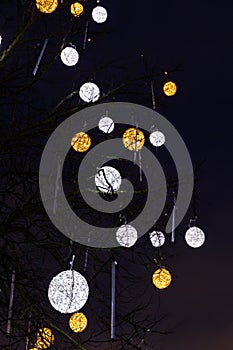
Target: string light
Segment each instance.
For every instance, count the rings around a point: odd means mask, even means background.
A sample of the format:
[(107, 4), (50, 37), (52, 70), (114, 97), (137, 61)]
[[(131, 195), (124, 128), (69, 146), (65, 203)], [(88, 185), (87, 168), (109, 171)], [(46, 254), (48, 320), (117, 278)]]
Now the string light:
[(76, 65), (79, 59), (79, 55), (75, 47), (73, 46), (66, 46), (61, 52), (60, 57), (63, 63), (68, 66), (72, 66)]
[(134, 128), (128, 128), (123, 135), (122, 140), (125, 147), (131, 151), (139, 151), (143, 146), (145, 142), (145, 138), (143, 133), (141, 130)]
[(40, 12), (44, 13), (49, 14), (56, 10), (56, 9), (58, 5), (58, 0), (36, 0), (36, 6)]
[(79, 312), (77, 313), (75, 313), (70, 317), (69, 322), (69, 326), (73, 332), (74, 331), (76, 333), (82, 332), (86, 329), (88, 322), (87, 318), (83, 313)]
[(204, 244), (205, 239), (205, 235), (203, 231), (199, 228), (195, 226), (191, 226), (186, 232), (185, 237), (186, 242), (190, 247), (194, 248), (198, 248)]
[(95, 84), (91, 82), (88, 82), (84, 84), (80, 87), (79, 94), (80, 98), (85, 102), (91, 103), (89, 102), (95, 102), (99, 99), (100, 95), (100, 91), (98, 86)]
[(56, 310), (62, 313), (72, 313), (77, 311), (81, 309), (85, 304), (88, 298), (89, 292), (89, 287), (85, 278), (79, 272), (72, 270), (67, 270), (60, 273), (53, 278), (49, 285), (48, 292), (48, 297), (51, 304)]
[(90, 136), (86, 133), (82, 132), (79, 132), (75, 134), (71, 141), (71, 145), (75, 151), (80, 152), (84, 152), (88, 150), (90, 148), (91, 144), (91, 140)]
[(98, 6), (95, 7), (92, 12), (92, 17), (95, 22), (100, 23), (104, 23), (107, 19), (108, 14), (107, 13), (106, 9), (103, 7), (98, 5)]
[(76, 17), (78, 17), (84, 13), (84, 10), (83, 5), (78, 2), (74, 2), (76, 3), (71, 4), (70, 9), (71, 14), (75, 16)]

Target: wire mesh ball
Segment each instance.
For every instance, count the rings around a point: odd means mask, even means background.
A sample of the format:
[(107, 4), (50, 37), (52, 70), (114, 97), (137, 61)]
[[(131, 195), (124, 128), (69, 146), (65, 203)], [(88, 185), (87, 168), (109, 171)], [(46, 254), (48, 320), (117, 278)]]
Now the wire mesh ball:
[(104, 117), (100, 119), (98, 126), (101, 131), (105, 133), (111, 133), (114, 129), (114, 122), (111, 118), (107, 117)]
[(86, 329), (88, 322), (87, 318), (83, 313), (79, 312), (77, 312), (72, 315), (69, 320), (69, 326), (73, 332), (74, 331), (76, 333), (82, 332)]
[(82, 132), (77, 132), (73, 137), (71, 141), (71, 145), (75, 151), (80, 152), (85, 152), (90, 148), (91, 144), (91, 140), (90, 136), (86, 133)]
[(165, 83), (163, 87), (164, 94), (167, 96), (172, 96), (176, 94), (177, 90), (177, 86), (174, 82), (170, 81), (169, 81)]
[(149, 139), (152, 145), (158, 147), (162, 146), (165, 142), (165, 138), (164, 134), (160, 131), (155, 131), (150, 134)]
[(162, 232), (158, 231), (154, 231), (149, 234), (150, 238), (150, 240), (153, 246), (156, 247), (161, 247), (165, 242), (165, 236)]
[(36, 0), (36, 6), (39, 11), (46, 14), (49, 14), (56, 10), (56, 9), (58, 5), (58, 0)]
[(61, 52), (60, 57), (62, 62), (67, 66), (73, 66), (77, 64), (79, 59), (79, 55), (77, 51), (74, 47), (70, 46), (66, 46)]
[(95, 177), (95, 183), (98, 190), (104, 193), (107, 193), (112, 194), (117, 191), (118, 191), (121, 185), (121, 176), (118, 170), (112, 167), (108, 166), (104, 166), (99, 169)]
[(116, 239), (120, 246), (127, 247), (127, 248), (132, 246), (136, 243), (137, 239), (137, 232), (135, 228), (131, 225), (127, 224), (119, 227), (116, 233)]
[(195, 226), (193, 226), (188, 229), (185, 234), (185, 240), (188, 245), (193, 248), (197, 248), (201, 247), (204, 243), (205, 239), (205, 235), (203, 231), (199, 228)]
[(156, 288), (160, 289), (164, 289), (168, 287), (171, 283), (172, 279), (170, 272), (167, 269), (163, 268), (158, 268), (154, 273), (152, 277), (152, 281)]
[(93, 20), (97, 23), (103, 23), (107, 20), (107, 16), (108, 16), (107, 12), (105, 8), (101, 6), (97, 6), (93, 9), (92, 14), (92, 16)]
[(62, 313), (72, 313), (77, 311), (81, 309), (85, 304), (88, 298), (89, 292), (89, 287), (85, 278), (79, 272), (72, 270), (67, 270), (60, 273), (53, 278), (49, 285), (48, 292), (48, 297), (51, 304), (56, 310)]
[(145, 137), (142, 131), (138, 129), (134, 128), (128, 128), (124, 133), (122, 139), (124, 147), (131, 151), (137, 151), (141, 150), (145, 142)]
[(71, 4), (70, 9), (71, 14), (75, 16), (76, 17), (78, 17), (84, 13), (84, 10), (83, 5), (78, 2), (74, 2), (76, 3)]
[(98, 86), (95, 84), (91, 82), (88, 82), (84, 84), (80, 87), (79, 94), (80, 98), (85, 102), (91, 103), (89, 102), (95, 102), (99, 99), (100, 95), (100, 91)]

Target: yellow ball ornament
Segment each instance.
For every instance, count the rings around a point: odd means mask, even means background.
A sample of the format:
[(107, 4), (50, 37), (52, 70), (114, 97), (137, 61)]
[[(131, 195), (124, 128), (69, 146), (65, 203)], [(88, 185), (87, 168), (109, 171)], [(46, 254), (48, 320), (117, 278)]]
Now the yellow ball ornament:
[(123, 143), (124, 146), (131, 151), (137, 151), (141, 150), (145, 142), (145, 137), (142, 131), (138, 129), (134, 128), (128, 128), (123, 135), (122, 139)]
[(39, 329), (38, 333), (37, 334), (37, 340), (35, 346), (35, 348), (39, 350), (42, 349), (46, 349), (51, 346), (54, 342), (54, 335), (51, 330), (52, 329), (46, 328), (42, 328), (44, 329)]
[(164, 94), (167, 96), (172, 96), (176, 94), (177, 90), (177, 86), (174, 82), (170, 81), (169, 81), (165, 83), (163, 87)]
[(79, 312), (75, 313), (71, 316), (69, 321), (69, 325), (72, 331), (74, 331), (76, 333), (82, 332), (86, 329), (87, 325), (88, 322), (86, 316), (82, 313)]
[(170, 273), (167, 269), (163, 268), (158, 268), (154, 273), (152, 277), (153, 284), (159, 289), (164, 289), (168, 287), (171, 283), (172, 278)]
[(58, 5), (58, 0), (36, 0), (36, 6), (40, 12), (44, 13), (49, 14), (56, 10), (56, 9)]
[(75, 16), (76, 17), (78, 17), (84, 13), (84, 10), (83, 5), (78, 2), (74, 2), (76, 3), (71, 4), (70, 9), (71, 14)]
[(71, 141), (71, 145), (75, 151), (80, 152), (84, 152), (88, 150), (90, 148), (91, 144), (91, 139), (89, 135), (83, 132), (80, 132), (75, 134)]

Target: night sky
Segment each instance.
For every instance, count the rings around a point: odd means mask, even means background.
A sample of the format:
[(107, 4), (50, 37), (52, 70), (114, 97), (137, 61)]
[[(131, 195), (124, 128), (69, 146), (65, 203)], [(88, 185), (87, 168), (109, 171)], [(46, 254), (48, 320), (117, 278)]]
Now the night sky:
[[(232, 49), (232, 20), (233, 2), (228, 0), (222, 1), (198, 0), (192, 3), (185, 1), (119, 1), (104, 0), (100, 3), (107, 8), (109, 15), (107, 22), (99, 26), (90, 21), (88, 36), (92, 39), (87, 44), (86, 50), (82, 52), (83, 35), (71, 37), (71, 41), (80, 49), (80, 60), (76, 67), (71, 69), (63, 65), (58, 57), (39, 81), (30, 90), (32, 96), (19, 95), (16, 99), (12, 95), (12, 103), (18, 106), (25, 100), (35, 107), (35, 121), (41, 113), (46, 113), (73, 89), (77, 89), (89, 76), (100, 82), (100, 86), (105, 93), (115, 84), (145, 75), (149, 72), (160, 72), (153, 78), (156, 97), (156, 110), (169, 120), (177, 129), (188, 147), (195, 171), (196, 185), (196, 213), (198, 217), (196, 224), (202, 228), (206, 234), (206, 241), (202, 248), (192, 249), (186, 245), (183, 238), (189, 217), (184, 220), (177, 230), (177, 240), (174, 246), (174, 255), (169, 263), (174, 274), (174, 281), (166, 291), (161, 291), (158, 297), (159, 305), (152, 313), (166, 316), (161, 325), (172, 333), (166, 336), (155, 335), (153, 349), (170, 350), (220, 350), (233, 350), (233, 342), (233, 286), (232, 275), (233, 259), (232, 248), (233, 242), (231, 225), (232, 211), (232, 166), (231, 158), (232, 124), (231, 119), (233, 50)], [(6, 66), (8, 70), (14, 65), (25, 63), (26, 81), (30, 83), (30, 76), (47, 32), (53, 31), (53, 35), (49, 42), (42, 62), (42, 66), (58, 53), (67, 28), (71, 29), (69, 16), (64, 12), (59, 16), (51, 15), (51, 21), (43, 15), (34, 27), (25, 34), (25, 45), (9, 57)], [(16, 24), (20, 16), (16, 10), (16, 1), (1, 1), (0, 27), (2, 38), (2, 50), (6, 49), (14, 36)], [(150, 85), (150, 78), (137, 85), (131, 85), (126, 97), (121, 92), (103, 102), (126, 101), (152, 107)], [(160, 91), (164, 71), (169, 72), (169, 77), (177, 83), (179, 89), (175, 97), (165, 98)], [(80, 22), (81, 31), (95, 2), (86, 0), (87, 11)], [(7, 113), (3, 102), (2, 113)], [(80, 103), (78, 96), (74, 102)], [(91, 71), (97, 72), (92, 76)]]

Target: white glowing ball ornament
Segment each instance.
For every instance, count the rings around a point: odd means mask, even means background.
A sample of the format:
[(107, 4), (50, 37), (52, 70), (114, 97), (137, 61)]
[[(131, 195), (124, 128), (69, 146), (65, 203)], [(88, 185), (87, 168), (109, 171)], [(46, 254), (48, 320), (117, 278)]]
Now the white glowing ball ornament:
[(98, 190), (104, 193), (112, 193), (112, 194), (117, 191), (118, 191), (121, 185), (121, 176), (118, 170), (112, 167), (108, 166), (103, 166), (105, 167), (100, 168), (97, 173), (95, 177), (95, 183)]
[(107, 117), (104, 117), (100, 119), (98, 126), (101, 131), (105, 133), (111, 133), (114, 129), (114, 122), (111, 118)]
[(88, 82), (84, 84), (80, 87), (79, 94), (80, 98), (85, 102), (91, 103), (89, 102), (95, 102), (99, 99), (100, 95), (100, 91), (98, 86), (95, 84), (91, 82)]
[(137, 239), (137, 232), (135, 228), (131, 225), (127, 224), (119, 227), (116, 233), (116, 239), (119, 244), (120, 245), (128, 248), (132, 246), (136, 243)]
[(149, 234), (151, 242), (154, 247), (158, 247), (157, 248), (162, 246), (165, 242), (165, 236), (162, 232), (158, 231), (154, 231)]
[(205, 239), (205, 235), (204, 233), (200, 228), (193, 226), (188, 229), (185, 234), (185, 240), (188, 245), (193, 248), (198, 248), (204, 244)]
[(151, 133), (149, 137), (150, 141), (152, 145), (158, 147), (162, 146), (165, 142), (165, 137), (163, 133), (159, 131), (155, 131)]
[(92, 13), (92, 17), (95, 22), (99, 23), (103, 23), (107, 20), (107, 16), (108, 16), (107, 12), (105, 8), (101, 6), (97, 6), (93, 9)]
[(51, 304), (56, 310), (62, 313), (71, 313), (75, 312), (79, 310), (84, 306), (87, 301), (89, 293), (89, 287), (85, 278), (79, 272), (72, 270), (67, 270), (61, 272), (52, 279), (49, 285), (48, 292), (48, 297)]
[(79, 59), (79, 55), (77, 51), (74, 47), (70, 46), (66, 46), (61, 52), (60, 57), (63, 63), (68, 66), (72, 66), (76, 65)]

